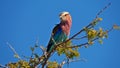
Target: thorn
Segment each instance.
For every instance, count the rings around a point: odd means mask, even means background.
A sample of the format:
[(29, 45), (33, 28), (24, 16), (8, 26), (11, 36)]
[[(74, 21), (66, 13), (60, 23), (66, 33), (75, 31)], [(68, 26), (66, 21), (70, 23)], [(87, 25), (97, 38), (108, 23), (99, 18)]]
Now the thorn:
[(46, 52), (46, 48), (45, 48), (42, 46), (40, 46), (41, 49), (43, 53)]
[(47, 58), (47, 52), (44, 52), (45, 58)]

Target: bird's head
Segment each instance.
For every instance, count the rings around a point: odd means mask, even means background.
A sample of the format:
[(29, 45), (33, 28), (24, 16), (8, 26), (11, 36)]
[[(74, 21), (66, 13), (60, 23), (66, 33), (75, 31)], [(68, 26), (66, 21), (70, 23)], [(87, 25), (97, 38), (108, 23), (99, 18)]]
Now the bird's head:
[(72, 22), (71, 15), (70, 16), (69, 12), (62, 12), (62, 14), (61, 12), (59, 16), (61, 21), (67, 21)]

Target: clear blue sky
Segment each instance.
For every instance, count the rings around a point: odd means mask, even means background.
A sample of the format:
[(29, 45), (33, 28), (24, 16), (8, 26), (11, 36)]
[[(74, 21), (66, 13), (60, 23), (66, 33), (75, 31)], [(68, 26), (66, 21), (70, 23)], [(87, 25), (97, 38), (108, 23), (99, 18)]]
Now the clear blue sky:
[[(98, 11), (104, 7), (109, 1), (107, 0), (0, 0), (0, 64), (5, 64), (11, 61), (16, 61), (18, 60), (13, 57), (13, 53), (11, 50), (6, 44), (6, 42), (9, 42), (15, 48), (17, 52), (21, 55), (29, 56), (31, 54), (30, 50), (30, 46), (32, 46), (34, 45), (37, 38), (39, 39), (39, 45), (43, 45), (46, 46), (49, 40), (49, 39), (51, 32), (51, 31), (55, 24), (59, 23), (59, 19), (58, 14), (63, 11), (67, 11), (70, 12), (71, 16), (72, 16), (73, 22), (71, 30), (71, 36), (77, 32), (86, 25), (93, 20), (93, 19)], [(104, 43), (101, 47), (101, 45), (97, 43), (95, 45), (88, 48), (83, 48), (79, 49), (79, 50), (81, 54), (80, 58), (86, 58), (87, 60), (87, 62), (75, 62), (70, 64), (70, 68), (116, 68), (120, 68), (120, 31), (115, 31), (117, 30), (110, 32), (108, 39), (106, 39), (105, 38)], [(98, 26), (98, 27), (102, 27), (106, 29), (110, 28), (115, 23), (120, 25), (120, 1), (118, 0), (112, 0), (112, 5), (105, 11), (99, 16), (103, 18), (103, 20)], [(38, 50), (40, 52), (37, 52), (41, 54), (41, 52), (42, 51)], [(63, 68), (67, 68), (66, 66)], [(55, 59), (54, 55), (53, 58)], [(57, 56), (56, 60), (58, 58)]]

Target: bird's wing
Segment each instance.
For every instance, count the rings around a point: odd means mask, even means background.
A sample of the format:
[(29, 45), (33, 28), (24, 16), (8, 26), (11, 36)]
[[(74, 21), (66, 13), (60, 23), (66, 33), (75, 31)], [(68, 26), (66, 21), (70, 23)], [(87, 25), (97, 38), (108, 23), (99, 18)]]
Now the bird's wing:
[(57, 33), (60, 27), (60, 25), (58, 23), (53, 29), (50, 40), (49, 41), (47, 48), (47, 52), (48, 52), (53, 48), (53, 44), (56, 44), (53, 42), (53, 38), (55, 41), (55, 37), (57, 37), (58, 33)]
[(58, 24), (53, 28), (52, 35), (53, 36), (54, 36), (60, 27), (60, 24)]

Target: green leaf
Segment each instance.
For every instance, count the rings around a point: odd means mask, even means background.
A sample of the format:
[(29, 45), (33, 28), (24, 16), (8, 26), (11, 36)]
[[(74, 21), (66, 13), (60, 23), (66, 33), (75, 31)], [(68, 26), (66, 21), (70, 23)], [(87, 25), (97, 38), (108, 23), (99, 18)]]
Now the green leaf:
[(105, 38), (108, 38), (108, 34), (105, 34)]
[(30, 48), (32, 52), (36, 49), (34, 47), (30, 47)]
[(87, 34), (88, 40), (90, 40), (94, 39), (97, 35), (97, 31), (93, 29), (89, 29), (88, 31), (87, 29)]
[(95, 43), (92, 41), (88, 41), (89, 46), (90, 45), (93, 45)]
[(35, 54), (35, 58), (39, 58), (39, 55), (35, 53), (34, 56)]
[(16, 58), (20, 58), (18, 54), (14, 54), (15, 59)]
[(58, 63), (55, 61), (52, 62), (48, 61), (47, 68), (58, 68)]
[(83, 46), (86, 48), (88, 48), (88, 45)]
[(35, 46), (36, 48), (39, 47), (38, 44), (35, 44), (34, 48)]
[(101, 44), (103, 44), (103, 40), (102, 41), (101, 39), (97, 41)]
[(92, 26), (96, 26), (94, 25), (98, 24), (98, 22), (102, 21), (102, 18), (97, 18), (92, 22)]
[(120, 26), (119, 26), (115, 24), (114, 26), (113, 24), (113, 29), (120, 30)]
[(100, 18), (97, 18), (96, 21), (102, 21), (104, 19)]

